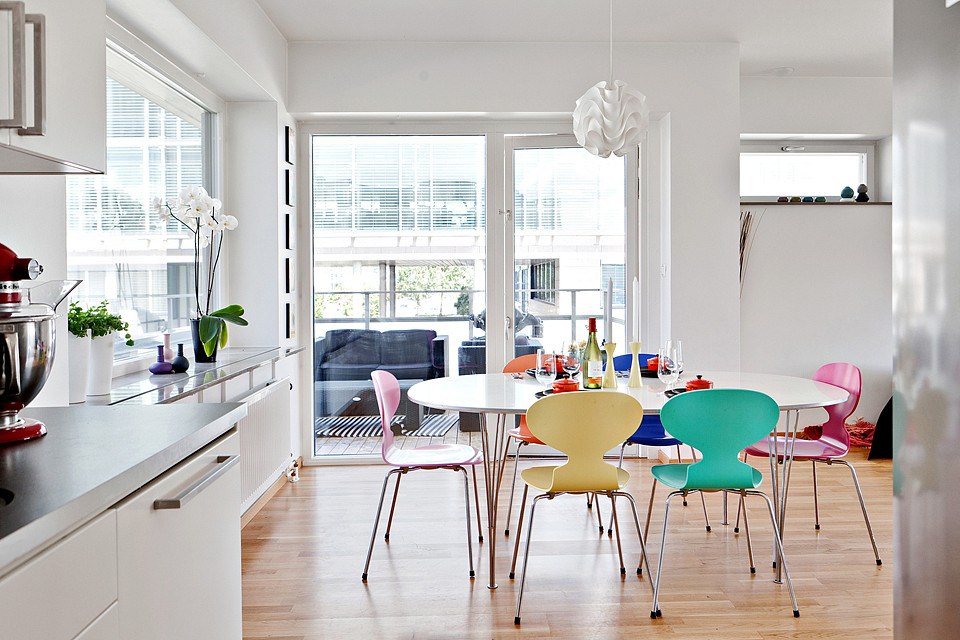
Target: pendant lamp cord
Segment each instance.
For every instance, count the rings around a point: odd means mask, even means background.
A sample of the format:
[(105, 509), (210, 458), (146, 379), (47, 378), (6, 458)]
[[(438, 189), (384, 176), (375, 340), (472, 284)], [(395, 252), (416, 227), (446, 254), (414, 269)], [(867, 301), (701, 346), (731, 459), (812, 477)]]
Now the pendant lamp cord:
[(614, 81), (613, 64), (613, 0), (610, 0), (609, 5), (609, 21), (610, 37), (609, 60), (610, 73), (609, 78), (609, 82), (612, 87)]

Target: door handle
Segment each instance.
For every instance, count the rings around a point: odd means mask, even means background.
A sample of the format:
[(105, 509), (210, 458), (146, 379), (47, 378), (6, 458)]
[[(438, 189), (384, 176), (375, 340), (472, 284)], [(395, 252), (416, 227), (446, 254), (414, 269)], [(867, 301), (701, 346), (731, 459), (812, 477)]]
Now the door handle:
[(227, 456), (218, 456), (216, 460), (217, 467), (211, 471), (175, 498), (154, 500), (153, 510), (178, 509), (183, 507), (228, 470), (239, 462), (240, 455), (231, 455)]
[(45, 42), (46, 34), (45, 17), (41, 14), (25, 14), (25, 24), (33, 24), (33, 123), (29, 126), (17, 129), (18, 135), (26, 136), (45, 135)]

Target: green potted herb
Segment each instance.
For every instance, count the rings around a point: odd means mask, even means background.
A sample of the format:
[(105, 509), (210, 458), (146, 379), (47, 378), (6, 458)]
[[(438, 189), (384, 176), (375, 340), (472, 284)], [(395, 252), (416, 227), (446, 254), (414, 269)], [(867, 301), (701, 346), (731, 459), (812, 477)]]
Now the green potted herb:
[(68, 345), (71, 371), (70, 403), (83, 402), (85, 395), (105, 395), (110, 393), (115, 343), (115, 333), (123, 331), (127, 346), (134, 346), (127, 322), (119, 315), (110, 312), (106, 300), (96, 305), (84, 308), (77, 302), (71, 303), (67, 318), (69, 335)]

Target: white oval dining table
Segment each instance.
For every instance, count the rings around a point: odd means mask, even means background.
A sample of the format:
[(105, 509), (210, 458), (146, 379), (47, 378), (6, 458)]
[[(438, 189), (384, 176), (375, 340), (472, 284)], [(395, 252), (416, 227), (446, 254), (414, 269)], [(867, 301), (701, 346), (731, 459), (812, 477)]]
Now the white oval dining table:
[[(529, 375), (494, 373), (437, 378), (416, 383), (408, 391), (408, 399), (422, 406), (442, 410), (478, 413), (480, 417), (488, 525), (489, 589), (496, 589), (495, 559), (498, 498), (507, 456), (508, 438), (506, 433), (507, 415), (525, 414), (544, 387)], [(702, 373), (703, 377), (714, 382), (715, 388), (733, 388), (754, 390), (770, 395), (786, 415), (787, 443), (793, 440), (799, 421), (799, 410), (829, 406), (846, 401), (848, 392), (828, 384), (798, 377), (758, 373), (707, 371)], [(628, 388), (626, 378), (618, 380), (618, 388), (579, 392), (590, 393), (627, 393), (637, 398), (646, 414), (657, 414), (668, 399), (664, 394), (665, 387), (657, 378), (644, 378), (642, 388)], [(792, 461), (792, 451), (779, 452), (774, 449), (770, 452), (775, 510), (782, 533), (785, 511), (787, 482)], [(782, 455), (785, 462), (779, 477), (772, 462)], [(684, 375), (672, 388), (681, 387), (693, 375)]]

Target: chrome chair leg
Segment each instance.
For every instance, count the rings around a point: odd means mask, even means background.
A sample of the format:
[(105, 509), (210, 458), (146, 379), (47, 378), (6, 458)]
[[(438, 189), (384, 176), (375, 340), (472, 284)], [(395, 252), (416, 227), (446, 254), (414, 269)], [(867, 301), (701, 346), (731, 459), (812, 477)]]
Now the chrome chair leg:
[(515, 575), (515, 571), (519, 548), (522, 531), (523, 518), (529, 486), (525, 484), (518, 521), (518, 527), (511, 567), (509, 574), (509, 579), (514, 579)]
[[(682, 455), (680, 445), (676, 445), (678, 460), (678, 464), (682, 463)], [(682, 503), (684, 507), (688, 506), (687, 493), (683, 491), (682, 495), (683, 499)]]
[(734, 529), (734, 533), (739, 533), (739, 525), (740, 521), (741, 513), (745, 505), (744, 504), (742, 497), (741, 497), (738, 503), (738, 507), (736, 523)]
[(596, 493), (593, 493), (593, 501), (596, 508), (594, 510), (597, 516), (597, 521), (600, 535), (602, 535), (604, 531), (604, 527), (602, 523), (602, 519), (600, 506), (600, 502), (598, 498)]
[(705, 521), (705, 527), (707, 532), (711, 532), (711, 527), (707, 510), (705, 502), (704, 493), (702, 490), (700, 494)]
[(670, 504), (671, 500), (677, 495), (681, 495), (684, 492), (676, 491), (670, 493), (666, 499), (663, 532), (662, 532), (660, 552), (658, 559), (658, 569), (656, 579), (654, 585), (653, 602), (650, 617), (655, 618), (662, 616), (658, 600), (660, 584), (662, 575), (662, 568), (664, 553)]
[(840, 459), (831, 461), (845, 466), (850, 470), (855, 486), (864, 518), (871, 544), (875, 555), (876, 563), (878, 566), (882, 565), (882, 561), (879, 555), (872, 528), (865, 505), (865, 503), (857, 475), (853, 466), (846, 461)]
[(471, 522), (472, 516), (470, 508), (470, 481), (466, 469), (462, 467), (453, 467), (452, 469), (456, 471), (458, 470), (462, 472), (464, 477), (465, 504), (465, 508), (468, 548), (469, 564), (469, 576), (471, 579), (475, 578), (475, 573), (473, 561), (472, 544), (472, 539)]
[(374, 528), (373, 529), (362, 576), (362, 581), (366, 583), (374, 544), (384, 501), (388, 482), (392, 474), (396, 473), (400, 473), (400, 469), (396, 468), (389, 470), (385, 476), (375, 518)]
[(528, 524), (526, 538), (524, 558), (521, 571), (520, 587), (518, 593), (517, 605), (514, 624), (520, 625), (520, 613), (525, 577), (529, 555), (529, 551), (532, 534), (532, 527), (537, 503), (540, 499), (553, 497), (548, 494), (542, 494), (535, 497), (532, 503)]
[(762, 497), (767, 505), (773, 528), (780, 561), (780, 565), (786, 578), (793, 605), (793, 616), (798, 618), (800, 614), (794, 590), (784, 554), (780, 532), (776, 520), (773, 504), (770, 499), (765, 493), (758, 491), (745, 491), (745, 495), (757, 495)]
[(626, 571), (624, 563), (622, 549), (619, 526), (615, 504), (616, 494), (613, 492), (608, 493), (611, 503), (611, 516), (616, 533), (617, 548), (620, 564), (620, 571), (621, 575), (625, 575)]
[(483, 530), (480, 513), (480, 504), (477, 481), (476, 470), (476, 465), (471, 465), (475, 501), (474, 502), (476, 511), (478, 531), (478, 539), (479, 543), (483, 543), (484, 540), (483, 535)]
[(812, 460), (813, 486), (813, 494), (815, 513), (815, 530), (820, 530), (821, 526), (819, 520), (818, 495), (817, 478), (817, 464), (816, 460)]
[(746, 537), (751, 574), (755, 574), (756, 570), (752, 545), (752, 541), (750, 535), (744, 498), (745, 494), (742, 490), (740, 493), (740, 504), (742, 505), (743, 509), (744, 528)]
[(655, 492), (657, 485), (657, 481), (654, 477), (651, 487), (651, 491), (647, 514), (645, 523), (644, 527), (644, 531), (649, 532), (650, 523), (654, 502)]
[(624, 492), (616, 492), (616, 495), (626, 497), (630, 503), (641, 548), (641, 559), (637, 569), (637, 574), (642, 577), (642, 567), (647, 566), (647, 576), (652, 590), (653, 584), (649, 564), (645, 548), (645, 540), (643, 531), (641, 530), (636, 502), (631, 494)]
[(388, 542), (397, 499), (399, 486), (403, 474), (401, 471), (397, 476), (392, 500), (386, 530), (384, 537), (384, 540)]
[(518, 440), (517, 446), (514, 459), (515, 465), (514, 463), (513, 479), (511, 483), (511, 489), (506, 520), (506, 526), (504, 532), (505, 536), (509, 536), (510, 523), (512, 515), (512, 509), (516, 484), (517, 474), (518, 476), (519, 456), (520, 449), (525, 443)]
[[(621, 469), (622, 467), (624, 456), (624, 451), (627, 444), (626, 442), (621, 445), (619, 458), (618, 465), (618, 469)], [(607, 532), (608, 538), (612, 536), (613, 515), (611, 514), (610, 522), (607, 528)]]

